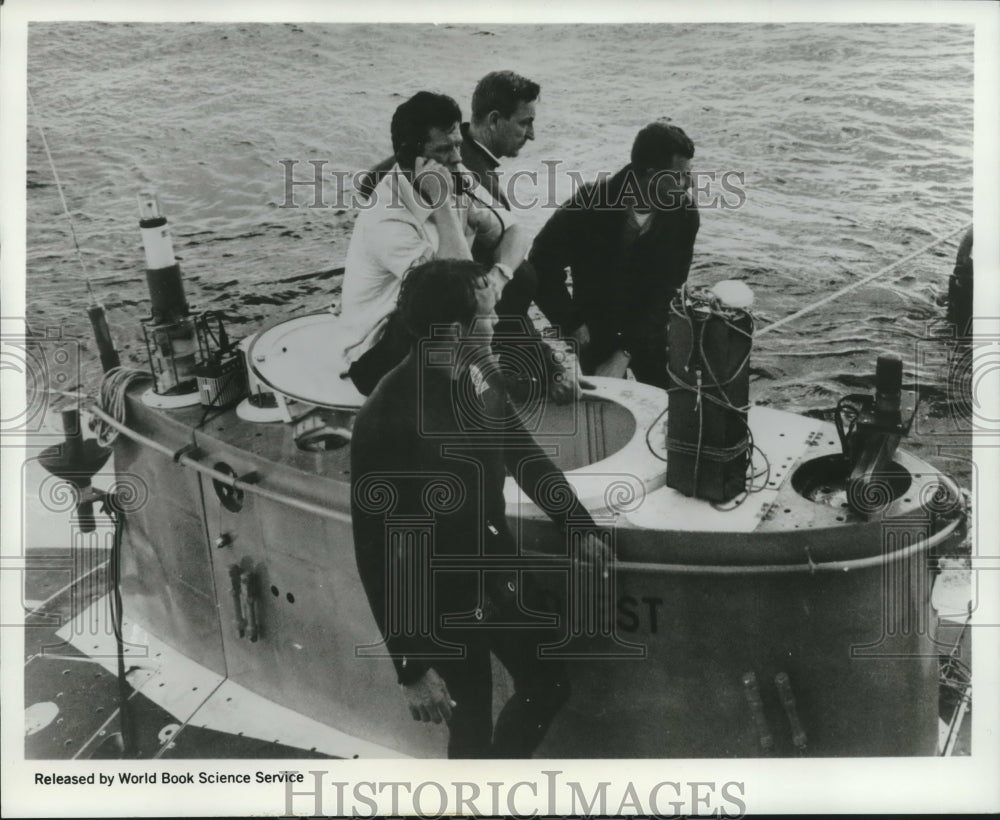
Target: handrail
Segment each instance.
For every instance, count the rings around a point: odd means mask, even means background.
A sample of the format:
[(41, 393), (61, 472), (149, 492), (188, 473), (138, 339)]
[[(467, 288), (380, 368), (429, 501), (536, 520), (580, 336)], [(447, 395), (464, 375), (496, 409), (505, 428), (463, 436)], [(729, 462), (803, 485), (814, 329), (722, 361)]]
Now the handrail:
[[(864, 558), (819, 563), (754, 565), (715, 565), (642, 563), (630, 561), (614, 561), (615, 572), (726, 575), (781, 574), (791, 573), (842, 572), (871, 568), (892, 560), (899, 560), (917, 552), (935, 547), (953, 533), (962, 519), (957, 517), (937, 533), (891, 555), (877, 555)], [(351, 515), (260, 487), (257, 483), (245, 481), (202, 464), (185, 451), (187, 446), (176, 451), (131, 429), (95, 406), (90, 410), (132, 440), (156, 450), (182, 465), (187, 466), (224, 484), (311, 513), (345, 523), (351, 523)], [(525, 556), (553, 559), (558, 557), (529, 550)]]
[(187, 452), (189, 444), (176, 451), (150, 438), (139, 433), (106, 413), (94, 404), (89, 410), (123, 434), (134, 441), (162, 453), (183, 466), (187, 466), (225, 485), (314, 514), (344, 523), (350, 523), (352, 518), (349, 514), (315, 504), (264, 488), (255, 483), (239, 479), (239, 477), (224, 473), (202, 464)]
[(659, 572), (720, 575), (741, 574), (773, 574), (831, 572), (845, 572), (870, 568), (892, 561), (902, 559), (920, 551), (932, 549), (951, 535), (962, 520), (960, 516), (929, 538), (920, 540), (906, 548), (887, 555), (880, 554), (863, 558), (817, 563), (811, 561), (803, 564), (755, 565), (731, 565), (659, 564), (616, 561), (615, 570), (642, 573)]

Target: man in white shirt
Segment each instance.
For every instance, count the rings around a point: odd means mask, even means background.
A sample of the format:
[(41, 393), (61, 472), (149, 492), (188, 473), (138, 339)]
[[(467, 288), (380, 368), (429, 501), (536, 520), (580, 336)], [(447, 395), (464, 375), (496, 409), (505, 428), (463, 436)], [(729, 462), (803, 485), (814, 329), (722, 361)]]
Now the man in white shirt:
[(391, 134), (396, 163), (374, 190), (368, 207), (359, 214), (348, 250), (341, 305), (345, 364), (349, 365), (348, 373), (361, 393), (367, 395), (384, 372), (405, 354), (410, 342), (393, 314), (401, 281), (413, 267), (434, 258), (472, 259), (470, 248), (474, 239), (494, 245), (496, 263), (488, 275), (498, 295), (524, 256), (527, 242), (520, 228), (493, 198), (461, 166), (461, 112), (455, 101), (445, 95), (421, 91), (398, 107), (392, 119)]

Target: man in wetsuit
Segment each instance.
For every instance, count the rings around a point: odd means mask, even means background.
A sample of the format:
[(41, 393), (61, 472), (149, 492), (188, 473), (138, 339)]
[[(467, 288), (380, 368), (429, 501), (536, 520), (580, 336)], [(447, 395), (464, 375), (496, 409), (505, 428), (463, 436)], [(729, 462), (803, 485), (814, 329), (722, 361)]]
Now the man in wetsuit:
[[(580, 534), (592, 560), (607, 561), (590, 517), (563, 476), (512, 413), (490, 348), (496, 299), (480, 265), (472, 261), (437, 260), (418, 266), (403, 280), (398, 313), (414, 340), (408, 356), (382, 379), (357, 416), (351, 443), (352, 515), (356, 555), (361, 579), (414, 720), (449, 722), (448, 757), (530, 757), (570, 692), (563, 662), (540, 654), (538, 645), (557, 643), (558, 637), (536, 623), (537, 611), (544, 609), (532, 583), (506, 519), (503, 485), (508, 472), (560, 528)], [(515, 692), (492, 725), (491, 651), (505, 665), (514, 680)]]
[(948, 321), (954, 325), (959, 335), (971, 336), (972, 332), (973, 294), (973, 228), (970, 227), (961, 241), (952, 273), (949, 278), (946, 301)]

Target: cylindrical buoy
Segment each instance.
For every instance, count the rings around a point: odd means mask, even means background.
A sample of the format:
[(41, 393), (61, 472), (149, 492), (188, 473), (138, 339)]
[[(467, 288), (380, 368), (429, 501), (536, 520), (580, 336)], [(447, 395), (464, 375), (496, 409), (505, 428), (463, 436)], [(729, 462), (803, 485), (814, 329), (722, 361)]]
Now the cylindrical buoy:
[[(749, 400), (749, 363), (754, 321), (745, 308), (722, 303), (723, 294), (684, 289), (671, 301), (671, 314), (668, 327), (670, 375), (677, 389), (671, 395), (666, 427), (666, 442), (668, 451), (666, 485), (687, 495), (716, 502), (728, 502), (745, 490), (750, 448), (747, 420)], [(752, 292), (744, 286), (732, 288), (729, 297), (741, 305), (752, 305)]]
[(152, 319), (155, 324), (175, 322), (189, 315), (189, 309), (184, 292), (180, 268), (175, 258), (167, 219), (161, 212), (157, 196), (149, 191), (138, 194), (141, 232), (146, 260), (146, 277), (152, 303)]
[(186, 396), (198, 393), (194, 370), (198, 357), (198, 343), (195, 327), (195, 319), (190, 312), (184, 292), (180, 267), (175, 258), (166, 218), (161, 212), (157, 196), (151, 192), (143, 192), (138, 195), (141, 234), (146, 258), (146, 278), (151, 301), (151, 318), (143, 323), (145, 338), (157, 395)]

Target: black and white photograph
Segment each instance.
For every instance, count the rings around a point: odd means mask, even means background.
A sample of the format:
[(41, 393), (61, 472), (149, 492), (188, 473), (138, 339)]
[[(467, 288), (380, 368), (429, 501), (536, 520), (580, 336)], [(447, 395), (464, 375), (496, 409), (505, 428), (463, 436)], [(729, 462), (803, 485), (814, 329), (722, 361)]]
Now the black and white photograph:
[(3, 43), (2, 356), (3, 812), (6, 816), (675, 816), (829, 812), (999, 811), (997, 521), (1000, 347), (998, 223), (1000, 11), (980, 2), (493, 5), (129, 4), (8, 1), (0, 4)]

